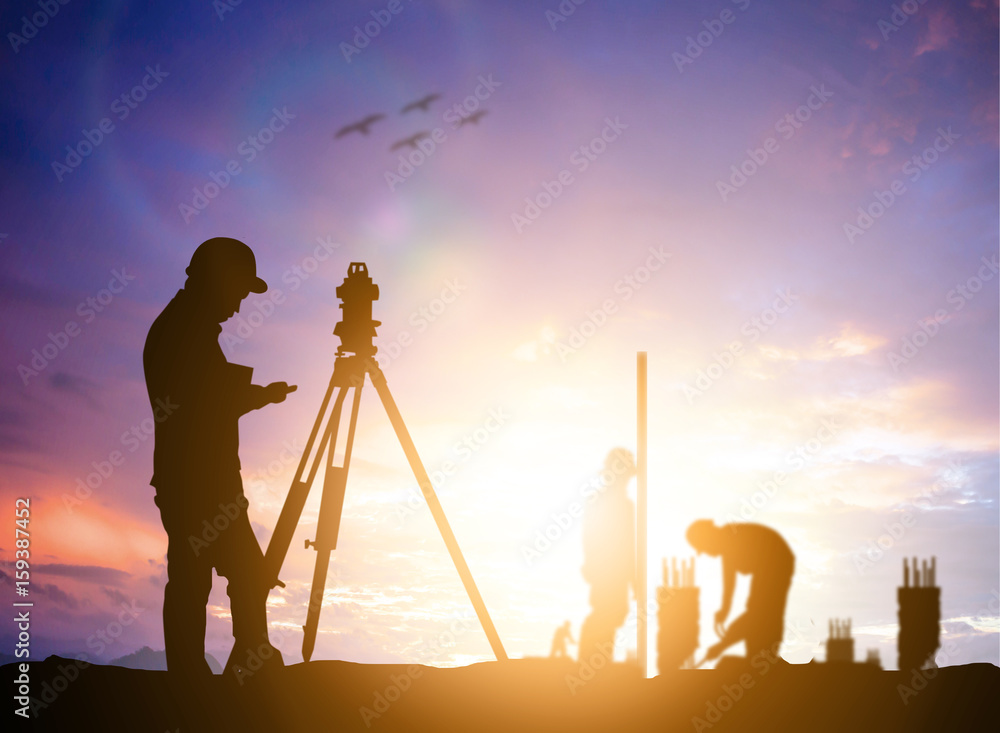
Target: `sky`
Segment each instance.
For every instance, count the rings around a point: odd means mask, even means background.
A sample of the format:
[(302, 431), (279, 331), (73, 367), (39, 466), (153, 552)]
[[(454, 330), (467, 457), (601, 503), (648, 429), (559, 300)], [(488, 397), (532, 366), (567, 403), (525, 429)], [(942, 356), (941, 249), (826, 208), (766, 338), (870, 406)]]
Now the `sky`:
[[(149, 325), (180, 287), (193, 249), (212, 236), (237, 237), (252, 247), (269, 292), (248, 298), (219, 338), (229, 361), (254, 367), (254, 381), (298, 384), (286, 401), (240, 420), (242, 474), (254, 530), (263, 545), (269, 539), (332, 371), (340, 312), (335, 292), (351, 262), (365, 262), (381, 293), (375, 305), (380, 364), (507, 650), (514, 657), (546, 655), (555, 627), (570, 619), (575, 637), (588, 610), (579, 519), (571, 517), (614, 446), (636, 448), (636, 353), (649, 354), (649, 587), (661, 585), (661, 559), (693, 556), (683, 531), (696, 518), (760, 522), (781, 532), (797, 555), (782, 653), (792, 663), (823, 659), (828, 619), (852, 618), (858, 658), (874, 648), (887, 668), (896, 667), (897, 604), (903, 557), (935, 558), (941, 594), (942, 665), (1000, 661), (1000, 533), (998, 529), (998, 2), (892, 2), (572, 2), (175, 3), (167, 10), (141, 3), (67, 3), (50, 16), (21, 0), (0, 12), (6, 45), (0, 52), (0, 302), (0, 502), (29, 498), (33, 659), (56, 653), (106, 662), (146, 646), (161, 650), (166, 538), (152, 499), (152, 419), (140, 356)], [(339, 544), (331, 562), (314, 659), (459, 665), (493, 657), (383, 409), (370, 385), (363, 394)], [(267, 607), (273, 643), (297, 662), (315, 555), (302, 541), (314, 537), (320, 490), (317, 482)], [(702, 650), (713, 643), (712, 616), (721, 599), (721, 563), (698, 558)], [(214, 579), (206, 649), (224, 661), (232, 641), (225, 580)], [(14, 598), (14, 527), (0, 537), (5, 595)], [(617, 659), (634, 649), (635, 612), (618, 639)], [(370, 114), (383, 114), (366, 133), (334, 134)], [(15, 626), (0, 626), (0, 653), (13, 654)], [(422, 110), (402, 107), (431, 93), (441, 95)], [(742, 576), (733, 608), (740, 612), (749, 582)], [(389, 148), (421, 131), (418, 147)]]

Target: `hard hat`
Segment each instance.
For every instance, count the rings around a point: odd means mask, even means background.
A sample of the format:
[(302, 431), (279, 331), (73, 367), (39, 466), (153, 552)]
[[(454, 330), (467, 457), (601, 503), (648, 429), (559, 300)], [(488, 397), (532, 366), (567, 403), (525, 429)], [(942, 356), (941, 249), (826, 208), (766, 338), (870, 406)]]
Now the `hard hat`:
[(630, 477), (635, 474), (636, 468), (636, 462), (633, 453), (624, 447), (618, 447), (609, 452), (605, 460), (605, 469), (610, 470), (616, 474), (625, 475)]
[(685, 535), (688, 542), (700, 553), (704, 551), (712, 545), (712, 538), (716, 535), (718, 528), (712, 520), (699, 519), (693, 522), (687, 529)]
[(209, 279), (218, 282), (228, 280), (247, 287), (250, 292), (263, 293), (267, 291), (267, 283), (256, 275), (256, 262), (254, 254), (248, 245), (236, 239), (224, 237), (216, 237), (205, 241), (194, 252), (186, 272), (189, 276)]

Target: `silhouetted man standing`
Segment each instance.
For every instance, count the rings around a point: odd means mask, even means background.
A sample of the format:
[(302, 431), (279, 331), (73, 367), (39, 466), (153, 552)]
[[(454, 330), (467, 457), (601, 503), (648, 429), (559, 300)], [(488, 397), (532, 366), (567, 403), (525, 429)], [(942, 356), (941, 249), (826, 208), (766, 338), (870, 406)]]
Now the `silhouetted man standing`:
[(204, 658), (207, 601), (212, 587), (212, 570), (227, 578), (235, 641), (233, 660), (250, 658), (251, 652), (275, 665), (281, 665), (281, 654), (268, 643), (265, 601), (271, 586), (263, 571), (263, 555), (251, 529), (240, 475), (238, 418), (247, 412), (283, 400), (295, 387), (279, 381), (266, 387), (251, 385), (251, 368), (228, 363), (219, 345), (220, 324), (234, 314), (250, 292), (264, 293), (268, 285), (256, 275), (256, 259), (248, 246), (232, 238), (213, 238), (200, 245), (192, 256), (185, 284), (150, 327), (143, 355), (147, 391), (154, 410), (158, 400), (176, 406), (170, 416), (156, 424), (152, 483), (168, 540), (166, 585), (163, 612), (164, 636), (168, 669), (196, 679), (211, 672)]
[(580, 662), (588, 661), (596, 653), (612, 659), (615, 632), (626, 620), (629, 603), (629, 589), (635, 587), (635, 505), (626, 495), (629, 482), (636, 472), (634, 458), (629, 451), (619, 448), (612, 451), (605, 460), (601, 489), (592, 495), (591, 503), (586, 507), (583, 520), (584, 563), (582, 570), (584, 578), (591, 585), (590, 602), (592, 610), (580, 630), (579, 657)]
[[(723, 574), (723, 594), (721, 607), (715, 616), (715, 629), (721, 640), (709, 649), (705, 659), (715, 659), (726, 649), (742, 640), (746, 643), (747, 660), (762, 652), (771, 657), (777, 656), (783, 636), (785, 606), (794, 570), (794, 555), (781, 535), (769, 528), (756, 523), (731, 523), (718, 528), (711, 520), (697, 520), (686, 531), (687, 540), (697, 552), (721, 557)], [(737, 572), (752, 576), (746, 611), (727, 628), (723, 626), (729, 615)]]

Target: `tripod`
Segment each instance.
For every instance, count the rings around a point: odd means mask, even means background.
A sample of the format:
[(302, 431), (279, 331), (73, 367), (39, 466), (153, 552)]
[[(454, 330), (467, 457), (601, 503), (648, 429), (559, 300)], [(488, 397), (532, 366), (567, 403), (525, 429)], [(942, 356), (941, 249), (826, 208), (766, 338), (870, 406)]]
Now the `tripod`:
[[(370, 377), (397, 436), (497, 659), (506, 661), (507, 655), (423, 465), (387, 385), (384, 374), (371, 356), (338, 353), (330, 382), (265, 554), (265, 568), (271, 587), (281, 584), (278, 576), (319, 466), (326, 456), (325, 475), (315, 541), (305, 540), (306, 548), (312, 547), (318, 552), (313, 579), (302, 650), (304, 660), (309, 661), (314, 650), (324, 590), (331, 552), (336, 548), (361, 395), (366, 375)], [(335, 452), (344, 404), (353, 389), (353, 393), (342, 466), (335, 465)], [(324, 429), (323, 423), (332, 399), (333, 407)]]

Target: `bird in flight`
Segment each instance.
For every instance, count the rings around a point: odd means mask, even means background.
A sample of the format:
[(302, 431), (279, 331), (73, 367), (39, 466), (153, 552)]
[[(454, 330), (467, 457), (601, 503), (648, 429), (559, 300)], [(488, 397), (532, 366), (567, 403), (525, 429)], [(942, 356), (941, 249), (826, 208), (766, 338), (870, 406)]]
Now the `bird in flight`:
[(334, 136), (336, 140), (352, 132), (359, 132), (365, 135), (369, 134), (369, 127), (376, 122), (384, 118), (384, 114), (370, 114), (361, 120), (345, 126), (338, 130)]
[(390, 151), (394, 151), (400, 148), (408, 146), (416, 150), (417, 146), (417, 143), (422, 139), (430, 136), (428, 132), (424, 131), (420, 131), (409, 137), (398, 141), (390, 147)]
[(463, 126), (470, 123), (478, 125), (478, 121), (487, 114), (487, 110), (481, 110), (471, 114), (467, 117), (462, 118), (459, 124), (459, 127)]
[(431, 103), (440, 98), (439, 94), (433, 93), (435, 94), (429, 94), (422, 98), (408, 104), (401, 109), (401, 114), (405, 114), (410, 111), (417, 109), (420, 109), (425, 112), (429, 111), (429, 107)]

